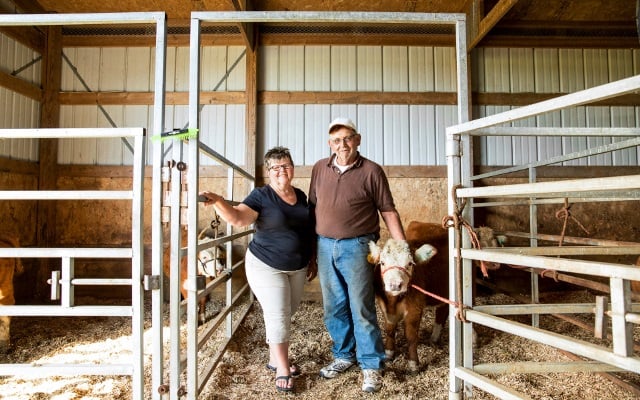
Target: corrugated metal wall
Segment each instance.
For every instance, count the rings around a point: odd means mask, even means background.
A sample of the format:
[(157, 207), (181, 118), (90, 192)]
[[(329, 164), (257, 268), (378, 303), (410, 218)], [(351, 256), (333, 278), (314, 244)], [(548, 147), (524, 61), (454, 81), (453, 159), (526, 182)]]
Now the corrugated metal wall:
[[(305, 104), (301, 105), (264, 105), (259, 107), (259, 130), (258, 153), (264, 153), (268, 148), (278, 145), (289, 147), (297, 164), (311, 165), (320, 158), (328, 156), (327, 124), (338, 115), (353, 118), (362, 134), (361, 152), (370, 159), (385, 165), (446, 165), (444, 142), (444, 127), (457, 122), (455, 106), (359, 104)], [(338, 92), (375, 91), (391, 92), (456, 91), (455, 54), (452, 48), (389, 46), (283, 46), (265, 48), (261, 51), (259, 90), (274, 91), (334, 91)]]
[[(41, 75), (40, 71), (41, 63), (40, 56), (41, 55), (0, 33), (0, 70), (6, 73), (17, 77), (37, 86), (41, 85)], [(7, 89), (0, 86), (0, 128), (38, 128), (40, 116), (39, 102)], [(38, 160), (38, 149), (37, 140), (33, 139), (4, 140), (0, 139), (0, 156), (23, 160), (34, 161)]]
[[(481, 49), (475, 49), (473, 59), (478, 61), (473, 67), (473, 90), (483, 92), (502, 92), (569, 93), (640, 74), (640, 53), (636, 50), (560, 49)], [(485, 165), (515, 165), (575, 152), (624, 138), (593, 138), (581, 137), (547, 138), (491, 137), (480, 139), (481, 163)], [(583, 106), (545, 115), (535, 120), (516, 121), (511, 126), (600, 127), (640, 127), (640, 107), (596, 106)], [(638, 165), (639, 149), (626, 149), (607, 154), (567, 162), (566, 165), (592, 165), (617, 166)], [(511, 109), (509, 106), (474, 106), (474, 118), (482, 117)]]
[[(445, 126), (457, 123), (456, 106), (432, 105), (337, 104), (266, 104), (258, 107), (258, 155), (276, 145), (289, 147), (297, 165), (311, 165), (317, 160), (328, 155), (326, 128), (332, 118), (343, 115), (354, 119), (363, 135), (361, 153), (383, 165), (446, 165)], [(260, 51), (258, 91), (316, 91), (453, 92), (457, 88), (454, 48), (390, 46), (267, 46)], [(478, 48), (472, 55), (472, 87), (474, 91), (506, 93), (568, 93), (640, 73), (640, 50), (591, 50)], [(67, 91), (152, 91), (154, 49), (136, 48), (64, 48), (62, 88)], [(479, 139), (482, 165), (514, 165), (580, 150), (617, 139), (492, 137)], [(201, 116), (201, 140), (237, 164), (244, 164), (245, 140), (245, 107), (241, 105), (204, 105)], [(202, 49), (202, 91), (243, 91), (245, 87), (245, 49), (240, 46), (211, 46)], [(62, 106), (60, 127), (144, 126), (152, 130), (152, 106)], [(640, 126), (640, 107), (604, 107), (586, 106), (513, 123), (518, 126)], [(64, 164), (91, 164), (126, 165), (131, 163), (131, 153), (119, 139), (104, 140), (60, 141), (58, 162)], [(37, 124), (38, 104), (0, 88), (3, 109), (1, 126), (33, 127)], [(175, 47), (167, 50), (167, 91), (188, 91), (189, 48)], [(14, 71), (38, 56), (1, 35), (0, 64), (5, 71)], [(638, 165), (638, 150), (633, 149), (571, 162), (580, 165)], [(35, 143), (0, 143), (0, 155), (34, 160), (37, 154)], [(166, 129), (187, 127), (187, 105), (166, 107)], [(506, 106), (473, 106), (474, 117), (480, 117), (511, 109)], [(19, 75), (38, 83), (39, 67), (38, 63)], [(205, 165), (214, 162), (203, 159)]]

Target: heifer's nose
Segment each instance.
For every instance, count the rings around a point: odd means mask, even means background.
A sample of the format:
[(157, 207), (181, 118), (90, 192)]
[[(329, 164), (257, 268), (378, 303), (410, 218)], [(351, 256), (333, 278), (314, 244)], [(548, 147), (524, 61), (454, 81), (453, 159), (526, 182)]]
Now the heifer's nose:
[(393, 292), (401, 291), (400, 290), (403, 284), (399, 281), (392, 281), (387, 284), (388, 291)]

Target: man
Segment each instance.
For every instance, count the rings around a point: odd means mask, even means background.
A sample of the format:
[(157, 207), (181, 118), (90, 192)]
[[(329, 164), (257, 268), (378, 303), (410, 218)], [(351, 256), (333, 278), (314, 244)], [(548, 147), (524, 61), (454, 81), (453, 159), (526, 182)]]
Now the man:
[(385, 356), (375, 308), (375, 297), (373, 283), (373, 267), (367, 262), (368, 241), (378, 241), (380, 227), (379, 212), (385, 222), (391, 236), (398, 240), (405, 240), (404, 231), (391, 194), (387, 178), (381, 166), (363, 157), (357, 150), (362, 140), (354, 122), (347, 118), (336, 118), (329, 126), (329, 145), (333, 155), (317, 162), (312, 171), (309, 193), (309, 205), (315, 211), (317, 242), (317, 264), (323, 298), (325, 324), (333, 342), (334, 361), (320, 370), (321, 377), (330, 379), (346, 371), (358, 362), (363, 372), (362, 391), (377, 392), (382, 386), (381, 373)]

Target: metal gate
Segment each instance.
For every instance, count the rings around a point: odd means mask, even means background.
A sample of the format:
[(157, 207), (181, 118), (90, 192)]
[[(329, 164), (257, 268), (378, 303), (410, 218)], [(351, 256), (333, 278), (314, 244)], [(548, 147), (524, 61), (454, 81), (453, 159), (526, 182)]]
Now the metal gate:
[[(228, 224), (225, 236), (201, 242), (198, 237), (198, 205), (197, 201), (200, 155), (212, 158), (228, 167), (227, 197), (233, 204), (234, 182), (236, 172), (249, 181), (248, 191), (254, 188), (254, 177), (200, 141), (195, 133), (187, 140), (183, 140), (186, 128), (170, 132), (154, 147), (153, 245), (152, 276), (146, 277), (146, 281), (152, 283), (148, 289), (152, 291), (152, 328), (153, 332), (152, 397), (158, 399), (168, 396), (171, 400), (181, 398), (196, 399), (211, 376), (233, 334), (249, 311), (253, 299), (246, 283), (234, 294), (232, 278), (244, 264), (244, 259), (233, 260), (232, 242), (254, 233), (252, 228), (234, 233)], [(226, 269), (205, 286), (204, 276), (198, 274), (198, 253), (217, 246), (226, 244)], [(199, 326), (198, 313), (199, 300), (225, 284), (225, 305), (214, 318)], [(169, 262), (169, 311), (168, 324), (164, 311), (163, 264)], [(225, 328), (222, 341), (213, 351), (207, 344), (215, 334), (219, 334), (223, 322)], [(184, 281), (187, 292), (187, 299), (181, 300), (180, 284), (183, 280), (180, 264), (186, 261), (187, 275)], [(164, 260), (162, 239), (168, 229), (169, 260)], [(249, 306), (242, 310), (237, 307), (243, 296), (249, 296)], [(187, 229), (187, 244), (181, 243), (181, 230)], [(163, 328), (168, 325), (170, 338), (164, 339)], [(169, 359), (165, 359), (165, 347), (168, 347)], [(206, 362), (202, 361), (204, 353), (209, 356)], [(186, 312), (186, 321), (182, 320)]]
[[(39, 201), (62, 200), (78, 201), (83, 200), (131, 201), (131, 246), (114, 248), (0, 248), (0, 257), (57, 258), (61, 260), (61, 270), (53, 272), (50, 280), (52, 299), (60, 301), (59, 305), (35, 306), (20, 305), (3, 306), (2, 315), (15, 316), (61, 316), (79, 317), (83, 316), (130, 317), (132, 332), (132, 355), (129, 362), (118, 364), (68, 364), (60, 365), (0, 364), (0, 375), (52, 376), (69, 375), (119, 375), (132, 376), (132, 399), (142, 400), (144, 396), (143, 290), (144, 172), (146, 148), (146, 134), (144, 128), (54, 128), (48, 129), (0, 129), (0, 138), (66, 139), (93, 138), (121, 138), (133, 153), (133, 172), (131, 189), (120, 191), (101, 190), (51, 191), (0, 191), (0, 200), (35, 200)], [(137, 24), (156, 25), (156, 41), (154, 114), (156, 118), (155, 131), (160, 134), (164, 112), (166, 36), (166, 17), (164, 12), (145, 12), (140, 13), (48, 14), (22, 14), (0, 15), (0, 26), (43, 26)], [(99, 305), (75, 306), (74, 287), (79, 285), (122, 285), (131, 286), (131, 304), (123, 306), (103, 306)], [(123, 279), (79, 279), (74, 277), (74, 263), (76, 259), (91, 259), (96, 258), (131, 259), (131, 277)], [(133, 146), (128, 142), (133, 139)]]
[[(52, 376), (67, 375), (127, 375), (132, 377), (133, 399), (143, 399), (143, 304), (142, 279), (143, 189), (145, 140), (143, 128), (90, 129), (76, 128), (72, 129), (0, 129), (0, 138), (109, 138), (113, 137), (134, 138), (133, 180), (131, 189), (122, 191), (95, 190), (69, 191), (19, 190), (0, 191), (0, 200), (36, 200), (40, 201), (61, 200), (90, 200), (131, 201), (131, 246), (118, 248), (0, 248), (0, 258), (57, 258), (61, 260), (61, 271), (53, 271), (51, 278), (51, 299), (59, 301), (59, 305), (24, 305), (2, 306), (3, 316), (61, 316), (79, 317), (83, 316), (130, 317), (132, 332), (132, 357), (128, 364), (101, 364), (0, 364), (0, 375)], [(74, 287), (81, 285), (131, 285), (131, 304), (126, 306), (75, 305)], [(74, 278), (75, 259), (115, 258), (131, 260), (131, 277), (127, 279), (99, 278)]]
[[(594, 127), (522, 127), (508, 126), (512, 121), (585, 104), (635, 91), (640, 88), (640, 75), (628, 78), (453, 126), (447, 128), (449, 188), (449, 213), (472, 221), (474, 207), (510, 204), (516, 201), (529, 206), (531, 248), (472, 249), (467, 236), (461, 245), (461, 257), (464, 265), (459, 277), (455, 267), (454, 240), (450, 240), (450, 298), (465, 308), (466, 324), (457, 319), (454, 309), (450, 314), (450, 384), (465, 385), (465, 393), (451, 389), (449, 399), (459, 399), (464, 395), (471, 396), (472, 385), (501, 398), (510, 399), (529, 398), (525, 395), (500, 383), (490, 375), (514, 372), (530, 373), (627, 371), (639, 373), (640, 361), (633, 348), (632, 325), (640, 322), (637, 304), (631, 303), (630, 280), (640, 280), (640, 269), (631, 265), (575, 259), (570, 257), (584, 255), (640, 254), (640, 245), (629, 243), (614, 245), (610, 241), (598, 240), (574, 242), (593, 246), (537, 247), (537, 240), (549, 240), (549, 235), (538, 235), (536, 204), (560, 203), (570, 197), (573, 202), (638, 201), (640, 197), (640, 175), (536, 182), (536, 167), (543, 166), (640, 145), (639, 128)], [(576, 304), (566, 307), (562, 304), (538, 304), (536, 272), (532, 272), (532, 297), (529, 303), (511, 307), (507, 305), (474, 306), (471, 292), (472, 282), (471, 260), (482, 260), (526, 267), (530, 270), (548, 270), (608, 278), (607, 288), (612, 300), (601, 299), (594, 303)], [(632, 137), (578, 152), (476, 176), (471, 175), (472, 165), (471, 136), (597, 136)], [(473, 364), (472, 322), (571, 352), (588, 360), (565, 363), (523, 362)], [(565, 336), (539, 328), (537, 323), (539, 314), (562, 314), (566, 313), (595, 313), (596, 327), (602, 334), (604, 318), (611, 317), (612, 349)], [(495, 186), (473, 187), (476, 179), (522, 170), (529, 170), (529, 183)], [(517, 314), (532, 315), (532, 327), (502, 317)], [(459, 210), (459, 205), (468, 200), (497, 198), (507, 201), (474, 201), (467, 209)], [(456, 288), (456, 278), (460, 280), (465, 292), (458, 298)]]

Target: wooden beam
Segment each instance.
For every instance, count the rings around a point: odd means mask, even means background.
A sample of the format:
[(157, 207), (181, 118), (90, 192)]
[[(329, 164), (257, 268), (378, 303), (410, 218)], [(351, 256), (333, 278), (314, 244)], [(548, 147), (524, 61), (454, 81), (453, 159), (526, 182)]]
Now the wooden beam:
[[(246, 134), (245, 168), (248, 172), (255, 176), (256, 169), (257, 147), (257, 117), (258, 95), (257, 89), (258, 85), (257, 81), (258, 77), (258, 54), (260, 47), (256, 46), (252, 48), (247, 47), (246, 56), (246, 96), (245, 119)], [(258, 34), (256, 26), (256, 32), (252, 31), (254, 35)]]
[(287, 92), (283, 91), (273, 92), (265, 91), (259, 93), (258, 100), (259, 104), (419, 104), (435, 104), (456, 105), (456, 93), (452, 92), (334, 92)]
[[(344, 45), (431, 46), (452, 47), (455, 43), (455, 36), (446, 34), (433, 34), (429, 35), (423, 34), (387, 35), (382, 34), (360, 35), (308, 34), (297, 33), (285, 34), (267, 34), (261, 33), (255, 41), (260, 45), (280, 45), (284, 46), (301, 45)], [(63, 47), (155, 47), (155, 40), (154, 36), (123, 36), (113, 35), (77, 36), (63, 36)], [(240, 35), (202, 34), (200, 42), (205, 46), (247, 45), (247, 41)], [(169, 34), (167, 38), (167, 45), (175, 47), (189, 47), (190, 39), (188, 34)]]
[(1, 71), (0, 72), (0, 86), (4, 87), (10, 90), (20, 94), (37, 101), (40, 102), (42, 98), (42, 89), (22, 79), (6, 73)]
[(508, 35), (489, 35), (480, 42), (479, 47), (523, 48), (551, 48), (580, 49), (636, 49), (640, 48), (640, 44), (637, 37), (596, 37), (587, 36), (579, 37), (557, 36), (530, 36)]
[[(387, 104), (410, 105), (457, 105), (457, 97), (456, 92), (327, 92), (258, 91), (255, 104)], [(153, 105), (153, 92), (60, 92), (59, 97), (59, 103), (65, 105)], [(510, 93), (500, 93), (474, 92), (472, 96), (472, 105), (500, 105), (523, 106), (546, 100), (566, 94), (567, 93), (534, 93), (530, 92)], [(201, 104), (245, 104), (249, 107), (252, 102), (250, 93), (240, 92), (201, 92)], [(640, 102), (640, 94), (626, 94), (590, 104), (596, 106), (637, 106)], [(188, 105), (188, 92), (167, 92), (166, 97), (166, 105)]]
[(19, 10), (26, 14), (43, 14), (48, 12), (35, 0), (11, 0)]
[(29, 27), (25, 26), (21, 27), (15, 27), (5, 26), (0, 28), (0, 32), (10, 37), (20, 43), (40, 54), (44, 53), (45, 41), (45, 36), (42, 31), (35, 27)]
[[(62, 26), (48, 26), (47, 31), (46, 50), (43, 54), (42, 73), (42, 80), (44, 89), (43, 93), (40, 117), (40, 128), (59, 128), (60, 108), (58, 97), (61, 89), (62, 69), (62, 47), (61, 43), (62, 31)], [(39, 171), (38, 190), (55, 190), (57, 186), (57, 171), (58, 139), (39, 139)], [(37, 223), (38, 229), (36, 233), (38, 247), (51, 247), (55, 245), (57, 239), (56, 218), (56, 201), (38, 201)], [(39, 299), (46, 299), (49, 291), (46, 281), (50, 276), (50, 270), (56, 266), (46, 259), (41, 259), (39, 265), (36, 276), (39, 283), (35, 287), (35, 297)]]
[[(154, 105), (154, 92), (61, 92), (59, 96), (60, 104), (67, 105)], [(201, 104), (245, 104), (245, 92), (202, 92), (200, 96)], [(188, 92), (168, 92), (165, 99), (166, 105), (188, 105)]]
[[(250, 23), (243, 22), (236, 24), (240, 31), (243, 39), (247, 48), (252, 50), (255, 49), (256, 40), (255, 39), (255, 23)], [(250, 11), (254, 10), (254, 9), (250, 0), (230, 0), (235, 11)]]
[(516, 4), (518, 0), (499, 0), (498, 2), (485, 17), (480, 20), (478, 28), (478, 33), (468, 47), (469, 51), (475, 47), (488, 33), (512, 7)]

